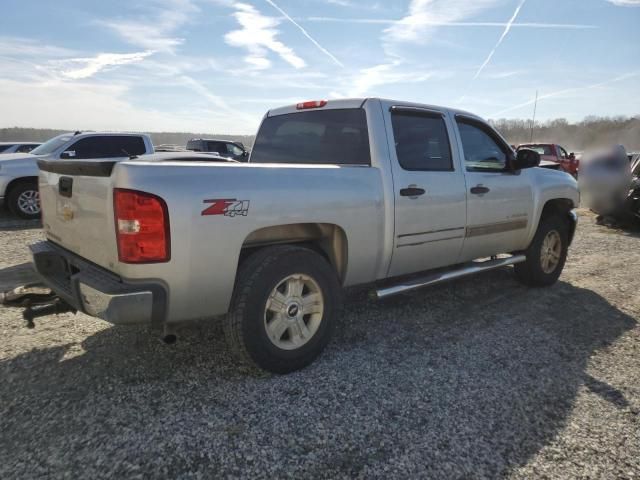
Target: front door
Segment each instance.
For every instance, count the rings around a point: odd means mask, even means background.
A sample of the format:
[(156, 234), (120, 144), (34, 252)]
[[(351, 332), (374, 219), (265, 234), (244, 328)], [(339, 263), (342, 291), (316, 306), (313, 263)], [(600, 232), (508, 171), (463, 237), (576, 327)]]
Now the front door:
[(452, 129), (444, 113), (434, 110), (399, 106), (390, 108), (387, 118), (393, 128), (387, 130), (391, 154), (395, 201), (395, 233), (394, 246), (389, 275), (394, 276), (435, 268), (456, 263), (462, 247), (465, 232), (466, 214), (465, 180), (458, 161), (456, 145), (450, 142)]
[(467, 227), (461, 261), (465, 261), (488, 256), (520, 250), (526, 248), (528, 226), (533, 220), (533, 194), (528, 170), (511, 171), (509, 167), (509, 159), (513, 154), (510, 148), (491, 127), (477, 120), (458, 117), (457, 122), (464, 159), (466, 182), (468, 190), (467, 213)]

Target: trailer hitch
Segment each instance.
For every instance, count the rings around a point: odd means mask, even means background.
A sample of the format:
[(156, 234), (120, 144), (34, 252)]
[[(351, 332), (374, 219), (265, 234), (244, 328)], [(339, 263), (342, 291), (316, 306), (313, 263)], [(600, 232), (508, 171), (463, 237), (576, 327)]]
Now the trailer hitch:
[(35, 327), (34, 319), (37, 318), (54, 314), (59, 314), (69, 312), (73, 312), (74, 314), (78, 311), (59, 297), (55, 297), (49, 304), (27, 305), (22, 314), (25, 321), (25, 326), (31, 330)]
[(54, 292), (40, 283), (29, 283), (31, 284), (22, 285), (8, 291), (0, 292), (0, 304), (10, 307), (15, 307), (24, 308), (22, 315), (25, 321), (26, 327), (31, 329), (35, 327), (34, 319), (40, 317), (55, 314), (70, 312), (74, 313), (78, 311), (62, 299)]
[(28, 283), (30, 284), (21, 285), (7, 291), (0, 292), (0, 304), (11, 307), (25, 307), (34, 305), (47, 304), (51, 302), (58, 296), (41, 283)]

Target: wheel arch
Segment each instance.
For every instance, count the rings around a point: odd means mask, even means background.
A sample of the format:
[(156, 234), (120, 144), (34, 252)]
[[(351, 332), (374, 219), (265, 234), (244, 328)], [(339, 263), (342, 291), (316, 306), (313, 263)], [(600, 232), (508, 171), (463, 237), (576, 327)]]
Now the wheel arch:
[(553, 199), (549, 199), (544, 205), (539, 220), (552, 215), (556, 215), (561, 217), (567, 219), (569, 230), (568, 232), (569, 236), (569, 245), (572, 243), (577, 224), (577, 217), (573, 211), (573, 209), (577, 207), (571, 199), (567, 198), (557, 198)]
[(345, 279), (348, 259), (348, 240), (345, 232), (339, 225), (328, 223), (296, 223), (264, 227), (253, 231), (244, 239), (241, 250), (238, 265), (242, 264), (246, 258), (256, 251), (269, 246), (290, 244), (304, 246), (316, 252), (326, 259), (335, 270), (342, 285)]
[(5, 199), (9, 197), (11, 191), (19, 185), (25, 183), (35, 182), (37, 186), (38, 180), (38, 176), (24, 176), (22, 177), (18, 177), (11, 180), (7, 185), (5, 191)]

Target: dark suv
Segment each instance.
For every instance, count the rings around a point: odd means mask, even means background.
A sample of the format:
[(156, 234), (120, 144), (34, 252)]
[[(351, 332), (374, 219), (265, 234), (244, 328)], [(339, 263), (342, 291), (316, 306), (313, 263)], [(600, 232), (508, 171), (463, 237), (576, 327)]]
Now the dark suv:
[(209, 139), (192, 139), (187, 142), (187, 150), (216, 153), (223, 157), (230, 158), (239, 161), (247, 161), (249, 154), (242, 143), (225, 140)]

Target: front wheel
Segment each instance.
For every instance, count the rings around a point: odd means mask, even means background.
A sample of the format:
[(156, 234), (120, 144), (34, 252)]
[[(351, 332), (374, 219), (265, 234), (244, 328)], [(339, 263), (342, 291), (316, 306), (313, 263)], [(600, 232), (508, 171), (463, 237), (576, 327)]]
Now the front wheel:
[(225, 322), (225, 336), (232, 351), (244, 362), (274, 373), (287, 373), (306, 367), (320, 354), (330, 339), (335, 318), (341, 302), (340, 287), (335, 271), (323, 257), (309, 249), (293, 246), (268, 247), (253, 254), (242, 263), (239, 270), (230, 310)]
[(530, 247), (525, 251), (526, 261), (514, 265), (516, 277), (523, 283), (530, 286), (549, 286), (556, 282), (562, 272), (566, 259), (568, 247), (568, 231), (567, 222), (557, 215), (542, 218)]
[(37, 182), (33, 181), (22, 181), (11, 188), (7, 196), (7, 207), (12, 214), (25, 219), (36, 219), (40, 217), (41, 207)]

